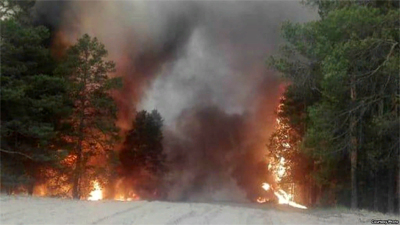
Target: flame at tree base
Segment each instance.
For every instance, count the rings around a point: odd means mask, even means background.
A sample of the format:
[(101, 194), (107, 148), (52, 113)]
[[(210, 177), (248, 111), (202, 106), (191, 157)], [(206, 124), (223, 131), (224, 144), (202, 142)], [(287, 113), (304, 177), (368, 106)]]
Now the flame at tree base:
[(265, 203), (267, 200), (265, 198), (259, 197), (259, 199), (258, 197), (256, 201), (259, 203)]
[(114, 198), (114, 200), (121, 201), (136, 201), (140, 200), (140, 197), (133, 193), (134, 194), (129, 194), (129, 197), (127, 197), (124, 195), (119, 195)]
[(279, 204), (285, 204), (289, 205), (293, 207), (304, 209), (307, 209), (307, 207), (299, 204), (290, 200), (290, 196), (285, 192), (282, 190), (280, 190), (278, 191), (284, 194), (279, 194), (278, 192), (274, 192), (275, 196), (279, 197), (278, 198)]
[[(271, 189), (276, 197), (278, 198), (278, 204), (283, 204), (290, 205), (290, 206), (302, 209), (307, 209), (307, 207), (297, 203), (290, 200), (293, 197), (284, 191), (280, 189), (281, 190), (276, 191), (270, 188), (272, 187), (267, 183), (263, 183), (262, 187), (265, 191), (269, 191)], [(267, 200), (265, 198), (259, 197), (256, 201), (259, 203), (265, 203)]]
[(88, 200), (92, 201), (96, 201), (104, 199), (103, 198), (103, 192), (98, 181), (94, 181), (93, 184), (93, 189), (90, 193), (89, 198), (88, 196)]
[[(92, 191), (91, 191), (87, 200), (94, 201), (102, 200), (103, 198), (103, 190), (98, 181), (93, 181), (92, 184), (93, 184)], [(140, 197), (134, 193), (133, 192), (129, 192), (128, 194), (121, 193), (116, 195), (114, 198), (114, 200), (121, 201), (135, 201), (140, 200)]]

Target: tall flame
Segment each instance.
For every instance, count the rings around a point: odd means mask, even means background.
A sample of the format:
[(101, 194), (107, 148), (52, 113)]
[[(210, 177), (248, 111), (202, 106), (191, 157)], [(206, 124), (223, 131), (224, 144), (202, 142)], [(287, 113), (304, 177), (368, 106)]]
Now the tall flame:
[[(281, 189), (276, 192), (275, 187), (271, 187), (268, 183), (263, 183), (262, 188), (267, 191), (271, 190), (278, 199), (278, 204), (286, 204), (296, 208), (307, 209), (307, 207), (299, 204), (292, 201), (294, 194), (290, 195)], [(281, 155), (280, 157), (278, 154), (279, 161), (272, 164), (270, 162), (268, 165), (268, 170), (273, 172), (275, 176), (275, 181), (279, 182), (287, 175), (286, 170), (287, 170), (286, 163), (286, 159)], [(276, 129), (280, 131), (285, 131), (290, 130), (290, 126), (278, 117), (276, 120), (277, 124)], [(287, 132), (283, 132), (284, 139), (277, 139), (282, 142), (281, 145), (285, 148), (290, 150), (291, 146), (288, 142), (288, 136)], [(266, 200), (260, 197), (256, 201), (259, 203), (264, 203)], [(278, 112), (282, 112), (283, 103), (278, 105)], [(275, 159), (274, 157), (271, 159)]]
[(88, 200), (93, 201), (97, 201), (103, 199), (103, 194), (100, 184), (99, 185), (98, 181), (94, 181), (93, 184), (93, 189), (90, 193), (90, 195), (88, 199)]

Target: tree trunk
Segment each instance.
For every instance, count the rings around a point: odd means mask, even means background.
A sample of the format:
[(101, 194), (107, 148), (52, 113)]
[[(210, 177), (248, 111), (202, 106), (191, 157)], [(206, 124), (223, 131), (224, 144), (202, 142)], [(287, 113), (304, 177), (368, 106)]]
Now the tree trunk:
[(388, 188), (388, 213), (394, 213), (394, 202), (395, 198), (394, 193), (394, 183), (395, 179), (393, 178), (397, 175), (395, 175), (393, 167), (391, 167), (390, 169), (389, 167)]
[(398, 157), (397, 174), (397, 195), (398, 209), (398, 213), (400, 216), (400, 146), (399, 144), (398, 151)]
[[(315, 202), (314, 200), (315, 198), (314, 199), (315, 191), (315, 186), (313, 177), (310, 174), (309, 189), (309, 205), (312, 206), (313, 206)], [(315, 165), (315, 161), (313, 161), (313, 170), (311, 174), (315, 171), (316, 166)]]
[[(82, 170), (83, 155), (82, 154), (82, 144), (84, 137), (84, 132), (83, 134), (84, 128), (84, 124), (85, 114), (84, 116), (85, 110), (85, 99), (86, 98), (82, 97), (82, 106), (79, 124), (78, 136), (77, 153), (77, 158), (75, 170), (74, 172), (72, 197), (75, 199), (80, 199), (80, 194), (81, 196), (80, 189), (80, 178), (83, 171)], [(84, 78), (84, 82), (86, 81)]]
[[(356, 146), (352, 146), (351, 153), (351, 186), (352, 190), (351, 195), (351, 208), (353, 209), (357, 209), (358, 205), (357, 198), (358, 194), (357, 196), (357, 150)], [(352, 145), (356, 145), (356, 138), (352, 138)]]
[(307, 197), (306, 201), (309, 206), (313, 205), (312, 204), (311, 197), (311, 190), (312, 192), (311, 188), (312, 188), (311, 178), (309, 178), (309, 181), (306, 188), (307, 188)]
[[(395, 198), (394, 194), (395, 190), (395, 177), (396, 175), (394, 170), (395, 168), (395, 162), (389, 162), (388, 175), (388, 203), (387, 201), (388, 207), (388, 213), (394, 213), (394, 202)], [(380, 110), (380, 116), (382, 116), (384, 110), (383, 101), (381, 101)], [(384, 141), (382, 137), (381, 144), (381, 146)]]
[[(374, 198), (373, 205), (374, 211), (379, 211), (379, 205), (378, 207), (379, 201), (379, 180), (378, 178), (379, 168), (374, 169), (377, 170), (373, 173), (374, 183)], [(378, 116), (381, 117), (383, 116), (384, 110), (384, 103), (382, 98), (378, 106)], [(380, 135), (379, 140), (379, 149), (378, 149), (381, 153), (383, 150), (383, 137), (384, 136)]]
[(379, 185), (378, 174), (376, 171), (374, 174), (374, 194), (373, 207), (374, 211), (378, 211), (379, 210), (378, 203), (379, 203), (378, 198), (379, 200), (378, 196), (379, 192), (378, 193)]
[(81, 172), (82, 174), (82, 152), (83, 132), (83, 117), (82, 117), (80, 122), (79, 133), (79, 137), (77, 151), (77, 158), (76, 165), (74, 173), (73, 186), (72, 197), (75, 199), (80, 199), (80, 191), (79, 187)]
[(32, 196), (34, 191), (34, 186), (35, 186), (34, 182), (32, 182), (28, 184), (28, 195)]
[[(396, 170), (397, 180), (397, 195), (398, 209), (398, 213), (400, 216), (400, 145), (398, 142), (397, 147), (397, 166)], [(400, 106), (397, 102), (395, 109), (395, 113), (398, 119), (400, 116)], [(400, 96), (400, 78), (398, 83), (397, 90), (397, 96)], [(399, 130), (400, 130), (400, 125), (399, 128), (398, 126)]]
[(305, 181), (304, 185), (300, 186), (303, 188), (301, 188), (302, 192), (301, 191), (302, 196), (302, 200), (301, 202), (304, 206), (305, 205), (309, 206), (309, 200), (308, 202), (309, 197), (307, 196), (309, 196), (308, 189), (309, 186), (308, 181)]
[[(356, 124), (357, 126), (356, 118), (357, 120), (356, 115), (357, 115), (355, 111), (352, 111), (350, 117), (350, 137), (351, 145), (350, 149), (351, 167), (351, 190), (352, 188), (351, 197), (351, 208), (353, 209), (357, 209), (358, 205), (358, 201), (357, 200), (358, 197), (357, 188), (357, 137)], [(351, 96), (352, 107), (355, 107), (356, 97), (356, 92), (355, 75), (351, 75), (351, 88), (350, 92)]]
[[(83, 168), (82, 162), (83, 162), (82, 148), (83, 148), (82, 144), (84, 139), (84, 124), (85, 120), (86, 100), (86, 95), (85, 90), (87, 87), (88, 70), (86, 65), (84, 66), (83, 83), (83, 89), (81, 93), (80, 94), (81, 107), (80, 112), (80, 117), (78, 134), (77, 155), (76, 167), (75, 168), (73, 182), (73, 186), (72, 197), (75, 199), (80, 199), (81, 195), (80, 190), (80, 179), (83, 172), (82, 170)], [(88, 62), (89, 54), (87, 50), (85, 52), (85, 62)]]
[(10, 184), (10, 186), (8, 186), (5, 188), (6, 190), (7, 195), (11, 195), (12, 193), (13, 188)]
[[(397, 193), (398, 211), (399, 216), (400, 214), (400, 144), (398, 144), (397, 149)], [(400, 108), (398, 103), (395, 108), (396, 112), (396, 115), (398, 119), (400, 116)], [(397, 90), (397, 95), (400, 96), (400, 78), (398, 83)], [(400, 130), (400, 125), (399, 128)]]
[[(83, 89), (81, 90), (80, 97), (81, 104), (80, 113), (79, 127), (78, 134), (78, 141), (77, 152), (76, 165), (74, 173), (73, 187), (72, 192), (72, 197), (75, 199), (80, 199), (81, 195), (80, 190), (80, 182), (81, 176), (83, 172), (83, 164), (82, 166), (83, 160), (82, 150), (83, 146), (82, 145), (84, 137), (85, 117), (87, 95), (86, 91), (87, 85), (87, 80), (89, 75), (88, 66), (86, 65), (82, 65), (84, 69), (83, 74)], [(89, 57), (89, 52), (86, 48), (85, 53), (85, 63), (88, 63)]]

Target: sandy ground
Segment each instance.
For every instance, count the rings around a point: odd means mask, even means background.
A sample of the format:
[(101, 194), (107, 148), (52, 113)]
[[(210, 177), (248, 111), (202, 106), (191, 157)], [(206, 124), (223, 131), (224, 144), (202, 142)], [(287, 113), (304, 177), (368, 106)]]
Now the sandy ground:
[(90, 202), (92, 201), (79, 201), (64, 199), (42, 198), (18, 196), (12, 196), (0, 195), (0, 224), (120, 224), (167, 224), (171, 225), (178, 224), (287, 224), (371, 224), (371, 219), (399, 219), (398, 216), (392, 216), (374, 213), (362, 212), (364, 211), (355, 212), (332, 210), (298, 210), (286, 207), (273, 207), (265, 205), (251, 204), (225, 204), (187, 203), (157, 202), (138, 201), (134, 202), (104, 201)]

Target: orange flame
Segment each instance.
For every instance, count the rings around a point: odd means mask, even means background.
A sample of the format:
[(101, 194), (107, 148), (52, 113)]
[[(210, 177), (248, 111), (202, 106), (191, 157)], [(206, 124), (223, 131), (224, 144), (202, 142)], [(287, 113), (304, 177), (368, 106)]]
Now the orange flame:
[(119, 195), (114, 198), (114, 200), (121, 201), (129, 201), (140, 200), (139, 196), (135, 195), (137, 194), (132, 194), (131, 197), (126, 197), (123, 195)]
[(259, 197), (259, 199), (258, 197), (256, 201), (259, 203), (265, 203), (266, 201), (266, 199), (264, 198)]
[(268, 191), (270, 189), (270, 185), (267, 183), (263, 183), (262, 188), (266, 191)]
[[(278, 203), (281, 204), (286, 204), (296, 208), (307, 209), (307, 207), (299, 204), (295, 202), (291, 201), (291, 200), (293, 196), (292, 196), (288, 194), (284, 191), (280, 189), (281, 190), (276, 191), (272, 189), (272, 190), (274, 193), (274, 194), (278, 199)], [(271, 188), (271, 186), (267, 183), (263, 183), (262, 188), (266, 191), (270, 190)], [(259, 203), (263, 203), (267, 201), (265, 200), (267, 199), (259, 197), (256, 201)]]
[(118, 179), (115, 183), (115, 194), (113, 199), (119, 201), (131, 201), (140, 200), (140, 198), (136, 193), (135, 191), (129, 188), (126, 187), (128, 186), (124, 183), (124, 179)]
[(94, 181), (93, 184), (93, 189), (90, 193), (90, 197), (89, 195), (88, 200), (92, 201), (96, 201), (104, 199), (103, 198), (103, 192), (98, 182), (99, 181)]

